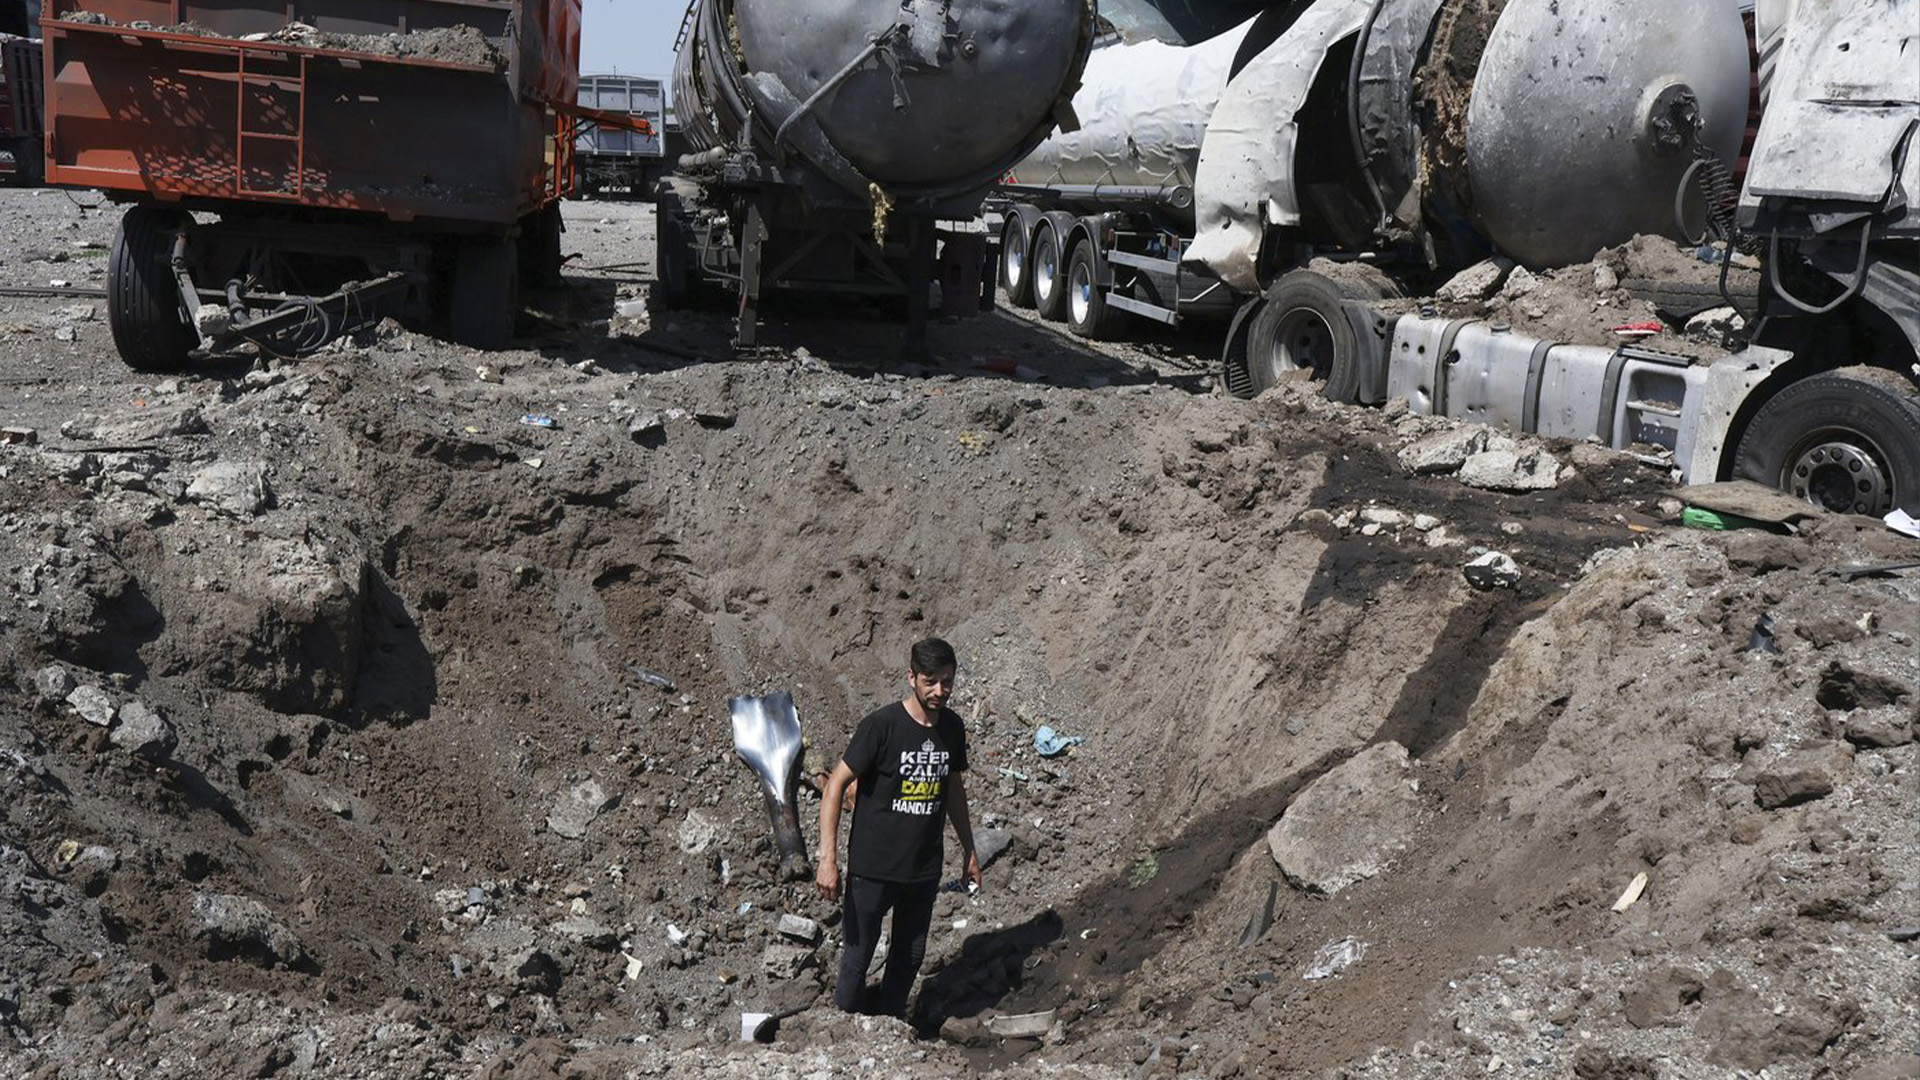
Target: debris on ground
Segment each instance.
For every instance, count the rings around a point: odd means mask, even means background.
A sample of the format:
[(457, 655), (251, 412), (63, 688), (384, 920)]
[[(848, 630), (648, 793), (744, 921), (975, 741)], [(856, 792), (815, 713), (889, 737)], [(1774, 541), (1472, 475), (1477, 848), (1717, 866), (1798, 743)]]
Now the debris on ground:
[[(1920, 898), (1915, 724), (1920, 576), (1910, 543), (1878, 520), (1812, 513), (1787, 532), (1689, 530), (1666, 471), (1602, 448), (1324, 400), (1312, 386), (1280, 386), (1251, 402), (1205, 392), (1216, 344), (1172, 328), (1134, 342), (1085, 342), (1012, 311), (929, 328), (932, 361), (908, 370), (893, 326), (853, 299), (768, 309), (755, 357), (733, 353), (729, 311), (690, 309), (605, 321), (626, 279), (600, 270), (654, 250), (650, 206), (567, 203), (568, 285), (542, 298), (540, 336), (485, 354), (387, 324), (301, 362), (143, 374), (113, 364), (110, 319), (64, 312), (71, 298), (0, 297), (0, 380), (10, 388), (0, 451), (0, 941), (0, 1075), (190, 1077), (960, 1075), (1079, 1077), (1343, 1075), (1358, 1080), (1479, 1075), (1869, 1077), (1911, 1064), (1920, 1009), (1906, 932)], [(911, 1022), (832, 1009), (842, 912), (807, 882), (784, 883), (760, 784), (725, 738), (729, 694), (786, 686), (829, 764), (866, 711), (898, 697), (905, 646), (932, 633), (959, 646), (970, 803), (985, 887), (938, 892)], [(1454, 312), (1537, 332), (1662, 319), (1652, 348), (1704, 348), (1674, 318), (1633, 290), (1704, 264), (1689, 250), (1637, 241), (1575, 268), (1505, 273)], [(51, 191), (0, 189), (17, 248), (69, 254), (59, 274), (100, 285), (114, 219)], [(7, 257), (0, 285), (41, 286), (48, 264)], [(1012, 1037), (986, 1020), (1051, 1013)], [(809, 853), (819, 850), (812, 802), (797, 816)], [(1650, 882), (1625, 912), (1609, 910), (1639, 873)], [(938, 880), (963, 873), (952, 841)]]

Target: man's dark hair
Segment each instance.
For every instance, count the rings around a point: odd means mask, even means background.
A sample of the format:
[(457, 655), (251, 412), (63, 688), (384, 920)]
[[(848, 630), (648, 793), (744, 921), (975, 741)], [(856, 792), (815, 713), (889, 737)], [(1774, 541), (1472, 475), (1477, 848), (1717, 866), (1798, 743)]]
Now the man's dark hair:
[(944, 670), (957, 668), (957, 660), (955, 652), (951, 645), (942, 639), (930, 637), (917, 642), (910, 648), (909, 665), (912, 673), (922, 675), (932, 675)]

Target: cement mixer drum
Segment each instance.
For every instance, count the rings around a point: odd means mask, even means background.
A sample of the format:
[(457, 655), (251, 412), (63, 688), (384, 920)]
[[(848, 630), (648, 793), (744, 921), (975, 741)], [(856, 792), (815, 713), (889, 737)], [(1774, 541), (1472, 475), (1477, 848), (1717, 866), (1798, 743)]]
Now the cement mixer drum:
[(1638, 233), (1675, 234), (1675, 195), (1699, 141), (1731, 167), (1739, 150), (1746, 121), (1750, 79), (1747, 42), (1737, 5), (1730, 0), (1621, 0), (1600, 4), (1563, 3), (1556, 0), (1511, 0), (1501, 13), (1481, 59), (1468, 111), (1466, 145), (1474, 209), (1482, 228), (1501, 250), (1536, 269), (1579, 262)]

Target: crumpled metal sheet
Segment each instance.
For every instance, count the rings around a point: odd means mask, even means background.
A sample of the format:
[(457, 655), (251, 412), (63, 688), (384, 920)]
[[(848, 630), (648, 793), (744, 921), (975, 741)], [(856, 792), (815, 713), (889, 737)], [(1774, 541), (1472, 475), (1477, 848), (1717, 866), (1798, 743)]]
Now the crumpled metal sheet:
[(1920, 119), (1920, 0), (1877, 0), (1871, 4), (1846, 0), (1762, 0), (1755, 12), (1765, 70), (1766, 108), (1757, 136), (1741, 204), (1742, 220), (1748, 220), (1769, 197), (1845, 201), (1875, 206), (1891, 194), (1891, 205), (1907, 207), (1906, 229), (1920, 224), (1915, 198), (1920, 191), (1920, 147), (1908, 153), (1896, 176), (1896, 149)]
[(1419, 136), (1413, 105), (1413, 80), (1442, 0), (1384, 0), (1372, 14), (1360, 46), (1361, 53), (1352, 102), (1362, 162), (1380, 194), (1386, 210), (1404, 229), (1419, 229), (1422, 224), (1417, 141)]
[(1357, 32), (1369, 13), (1372, 0), (1321, 0), (1306, 11), (1279, 39), (1253, 59), (1227, 86), (1208, 124), (1195, 177), (1196, 236), (1184, 260), (1202, 265), (1231, 287), (1246, 294), (1259, 291), (1257, 258), (1265, 225), (1292, 225), (1300, 223), (1299, 201), (1294, 182), (1294, 160), (1298, 126), (1295, 119), (1332, 45)]
[(1196, 46), (1182, 47), (1151, 40), (1133, 44), (1116, 44), (1094, 50), (1072, 103), (1082, 127), (1074, 133), (1055, 132), (1013, 170), (1021, 184), (1114, 184), (1129, 185), (1192, 184), (1208, 120), (1224, 90), (1233, 58), (1251, 25), (1253, 20)]

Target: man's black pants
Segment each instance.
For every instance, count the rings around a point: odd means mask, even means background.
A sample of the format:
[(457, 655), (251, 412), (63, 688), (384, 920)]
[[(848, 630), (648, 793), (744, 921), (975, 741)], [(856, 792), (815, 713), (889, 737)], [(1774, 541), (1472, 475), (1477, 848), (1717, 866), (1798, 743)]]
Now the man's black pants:
[[(835, 1006), (845, 1011), (905, 1017), (908, 995), (925, 955), (928, 932), (938, 891), (938, 880), (915, 883), (894, 883), (848, 875), (843, 903), (843, 947), (834, 994)], [(869, 1011), (861, 1009), (866, 973), (880, 936), (882, 922), (890, 909), (893, 914), (890, 945), (880, 986)]]

